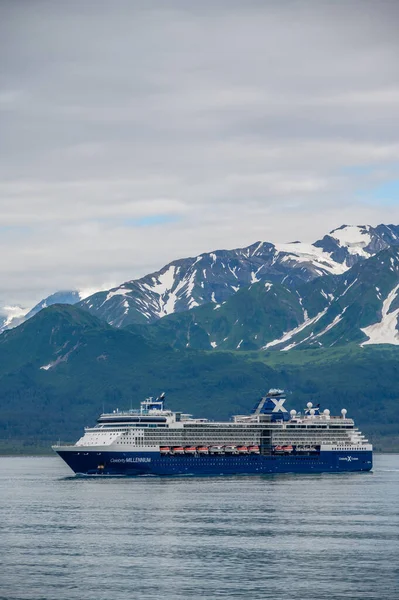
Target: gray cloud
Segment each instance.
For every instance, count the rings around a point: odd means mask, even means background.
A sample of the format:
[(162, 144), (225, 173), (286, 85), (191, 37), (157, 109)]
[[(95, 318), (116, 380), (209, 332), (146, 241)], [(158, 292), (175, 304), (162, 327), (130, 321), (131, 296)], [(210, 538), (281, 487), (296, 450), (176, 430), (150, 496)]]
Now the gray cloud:
[[(398, 177), (399, 153), (399, 44), (398, 40), (399, 2), (356, 0), (339, 3), (324, 1), (177, 1), (54, 2), (46, 1), (15, 2), (3, 0), (0, 6), (0, 51), (2, 58), (0, 77), (0, 297), (10, 302), (30, 303), (58, 288), (97, 286), (133, 278), (163, 265), (166, 261), (219, 247), (234, 247), (258, 240), (314, 239), (344, 222), (399, 222), (397, 200), (363, 192)], [(170, 217), (163, 223), (139, 220), (156, 216)]]

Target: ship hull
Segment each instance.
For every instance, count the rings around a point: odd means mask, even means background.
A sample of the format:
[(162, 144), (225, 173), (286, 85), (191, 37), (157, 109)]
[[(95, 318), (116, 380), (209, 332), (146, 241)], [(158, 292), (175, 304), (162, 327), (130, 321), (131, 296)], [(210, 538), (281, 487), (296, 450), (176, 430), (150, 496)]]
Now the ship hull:
[(305, 456), (297, 455), (266, 456), (262, 455), (212, 455), (176, 456), (170, 455), (164, 456), (157, 452), (124, 452), (102, 451), (102, 452), (55, 448), (56, 452), (76, 474), (88, 475), (139, 476), (147, 475), (168, 476), (238, 475), (239, 474), (252, 475), (280, 473), (323, 473), (369, 471), (372, 469), (372, 451), (322, 451), (318, 454)]

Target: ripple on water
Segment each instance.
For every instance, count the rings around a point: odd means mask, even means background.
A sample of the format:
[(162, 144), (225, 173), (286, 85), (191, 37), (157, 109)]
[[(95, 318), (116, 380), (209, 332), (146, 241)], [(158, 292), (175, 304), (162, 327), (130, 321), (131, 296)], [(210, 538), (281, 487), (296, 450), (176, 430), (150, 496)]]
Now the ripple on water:
[(393, 600), (399, 597), (398, 553), (399, 549), (399, 455), (375, 456), (374, 473), (306, 476), (291, 475), (252, 477), (100, 479), (71, 477), (67, 468), (58, 458), (0, 458), (0, 600), (95, 600), (136, 598), (144, 600), (216, 599), (331, 600)]

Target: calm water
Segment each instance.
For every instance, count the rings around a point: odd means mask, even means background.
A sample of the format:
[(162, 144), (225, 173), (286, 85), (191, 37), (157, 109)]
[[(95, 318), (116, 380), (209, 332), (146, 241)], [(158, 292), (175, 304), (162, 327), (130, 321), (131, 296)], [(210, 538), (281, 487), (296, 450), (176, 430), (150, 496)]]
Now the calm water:
[(103, 479), (81, 479), (70, 477), (70, 472), (59, 458), (0, 458), (0, 599), (114, 600), (134, 598), (146, 600), (210, 599), (336, 600), (399, 599), (399, 455), (375, 456), (374, 473), (339, 475), (288, 475), (255, 477)]

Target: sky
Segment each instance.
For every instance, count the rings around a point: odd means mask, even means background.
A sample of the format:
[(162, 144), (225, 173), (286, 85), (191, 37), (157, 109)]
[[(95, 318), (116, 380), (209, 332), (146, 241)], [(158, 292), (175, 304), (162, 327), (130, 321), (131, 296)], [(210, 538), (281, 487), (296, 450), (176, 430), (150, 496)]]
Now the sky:
[(358, 224), (399, 223), (399, 3), (395, 0), (347, 0), (340, 2), (317, 0), (167, 0), (58, 0), (0, 0), (0, 303), (30, 306), (55, 290), (106, 288), (157, 270), (171, 260), (221, 248), (243, 247), (259, 240), (275, 242), (314, 241), (343, 223)]

